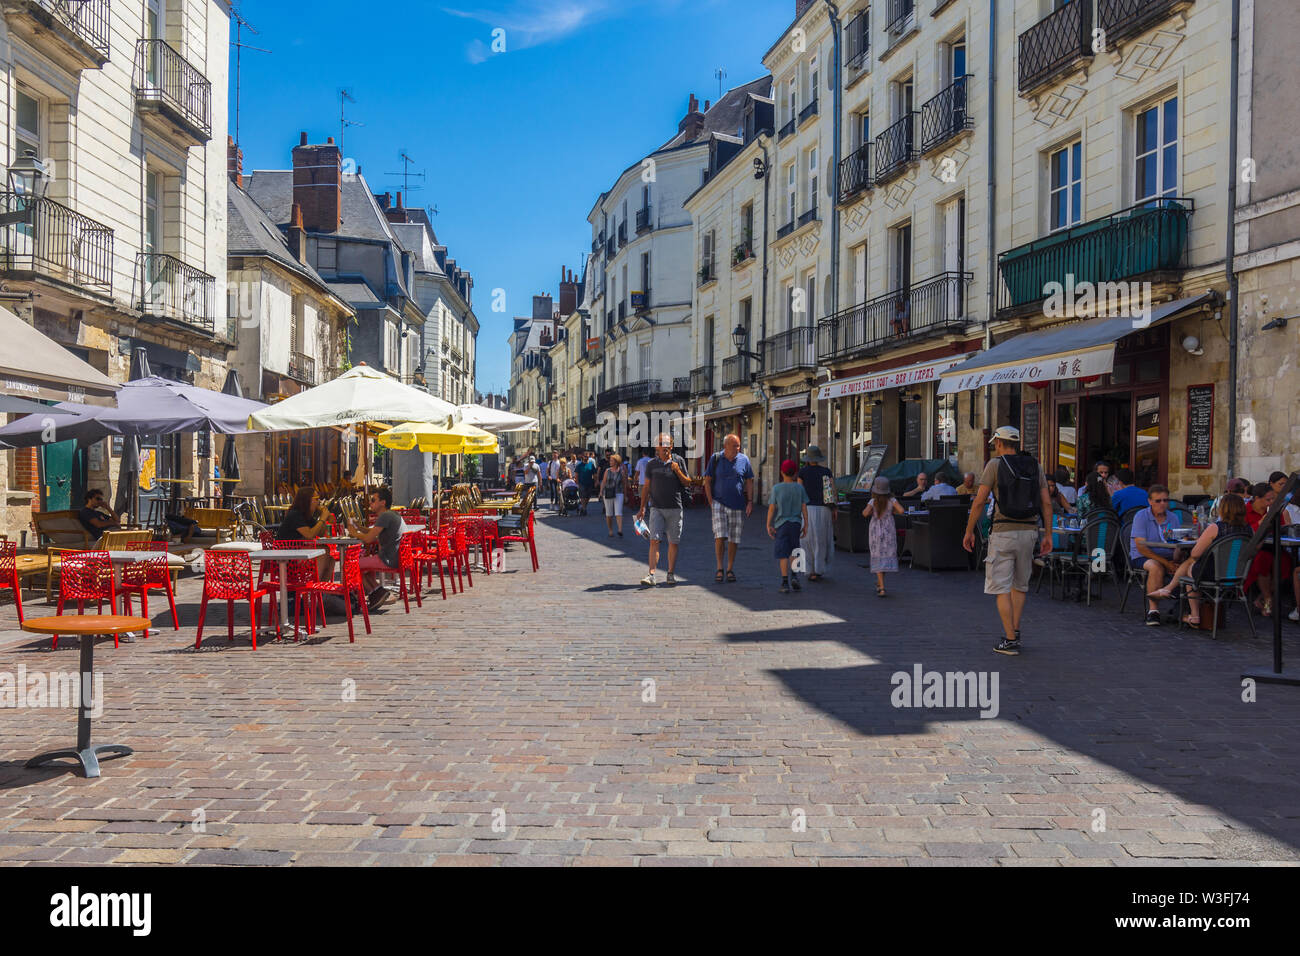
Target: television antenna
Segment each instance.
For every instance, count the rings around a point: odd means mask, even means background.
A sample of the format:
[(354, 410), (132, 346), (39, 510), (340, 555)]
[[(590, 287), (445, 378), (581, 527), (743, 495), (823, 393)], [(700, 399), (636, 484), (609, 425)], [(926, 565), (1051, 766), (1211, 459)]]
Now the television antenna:
[(427, 171), (412, 173), (410, 168), (414, 161), (406, 150), (402, 148), (399, 152), (399, 158), (403, 165), (403, 171), (385, 174), (391, 177), (403, 177), (403, 194), (409, 196), (411, 189), (423, 189), (422, 185), (410, 186), (410, 178), (427, 179)]
[(241, 62), (242, 50), (246, 48), (256, 52), (271, 54), (270, 50), (249, 45), (242, 43), (242, 31), (246, 28), (254, 35), (260, 35), (259, 31), (244, 17), (237, 6), (232, 5), (231, 14), (236, 23), (237, 36), (234, 45), (236, 52), (236, 83), (234, 140), (238, 147), (240, 140), (240, 124)]
[(719, 90), (718, 95), (718, 99), (721, 99), (723, 95), (723, 82), (728, 74), (724, 67), (719, 67), (714, 71), (714, 75), (718, 80)]
[(360, 122), (346, 119), (346, 103), (356, 103), (355, 98), (347, 88), (342, 88), (340, 92), (340, 139), (339, 146), (340, 154), (346, 157), (346, 152), (344, 148), (344, 141), (347, 128), (354, 126), (365, 126)]

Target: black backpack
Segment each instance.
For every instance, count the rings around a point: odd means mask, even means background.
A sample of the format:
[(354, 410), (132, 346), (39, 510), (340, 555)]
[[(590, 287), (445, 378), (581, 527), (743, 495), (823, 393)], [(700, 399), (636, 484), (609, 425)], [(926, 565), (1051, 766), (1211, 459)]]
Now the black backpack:
[(997, 478), (996, 499), (998, 509), (1005, 518), (1016, 520), (1030, 520), (1038, 516), (1042, 511), (1038, 463), (1031, 455), (1001, 455)]

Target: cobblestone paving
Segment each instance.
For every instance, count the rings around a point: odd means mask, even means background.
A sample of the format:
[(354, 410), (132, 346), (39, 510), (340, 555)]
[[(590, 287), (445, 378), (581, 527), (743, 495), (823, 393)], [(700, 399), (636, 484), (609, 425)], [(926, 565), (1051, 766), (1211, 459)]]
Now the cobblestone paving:
[[(107, 699), (93, 739), (130, 744), (135, 755), (105, 763), (101, 779), (22, 766), (35, 753), (72, 744), (76, 719), (70, 710), (0, 710), (0, 863), (751, 865), (1143, 865), (1300, 860), (1300, 692), (1261, 684), (1256, 703), (1243, 703), (1240, 673), (1270, 662), (1266, 640), (1241, 636), (1239, 614), (1228, 639), (1143, 627), (1135, 607), (1121, 617), (1113, 589), (1092, 608), (1031, 595), (1023, 655), (1012, 660), (992, 653), (997, 620), (975, 574), (902, 571), (879, 600), (858, 555), (838, 554), (831, 578), (791, 596), (777, 594), (770, 545), (756, 516), (747, 527), (735, 585), (714, 585), (707, 514), (692, 510), (676, 587), (639, 588), (646, 546), (638, 538), (608, 539), (600, 519), (549, 516), (538, 522), (540, 573), (532, 573), (523, 550), (509, 552), (507, 570), (444, 602), (434, 593), (409, 616), (391, 604), (352, 645), (341, 622), (313, 642), (249, 645), (246, 624), (228, 644), (221, 609), (201, 651), (192, 651), (200, 579), (182, 581), (183, 631), (161, 630), (146, 642), (97, 648)], [(997, 672), (1001, 711), (991, 720), (972, 709), (894, 708), (891, 674), (924, 670)], [(77, 669), (77, 646), (0, 631), (0, 672)], [(1300, 656), (1300, 629), (1288, 622), (1287, 653)]]

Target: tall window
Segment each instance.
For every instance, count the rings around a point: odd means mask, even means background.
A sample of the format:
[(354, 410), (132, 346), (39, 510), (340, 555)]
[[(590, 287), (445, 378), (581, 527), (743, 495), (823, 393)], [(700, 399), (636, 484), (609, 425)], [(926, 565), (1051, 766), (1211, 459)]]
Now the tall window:
[(1050, 184), (1050, 227), (1052, 231), (1068, 228), (1081, 222), (1082, 218), (1081, 177), (1082, 171), (1081, 142), (1077, 141), (1051, 154), (1049, 160)]
[(745, 298), (740, 301), (739, 307), (738, 318), (738, 324), (747, 330), (751, 330), (752, 316), (752, 298)]
[(792, 281), (788, 281), (783, 284), (783, 292), (785, 304), (785, 327), (787, 330), (794, 327), (794, 285)]
[(798, 110), (798, 80), (796, 74), (791, 77), (789, 81), (788, 88), (789, 115), (792, 120), (797, 118)]
[(862, 112), (854, 116), (853, 121), (853, 128), (857, 146), (865, 145), (871, 141), (871, 132), (869, 112)]
[(818, 168), (818, 154), (817, 147), (812, 147), (807, 154), (808, 182), (809, 189), (808, 196), (808, 210), (815, 210), (817, 206), (819, 181)]
[(907, 291), (911, 284), (912, 254), (912, 224), (908, 222), (890, 230), (891, 244), (893, 291)]
[(1178, 183), (1178, 97), (1172, 97), (1136, 114), (1134, 199), (1135, 203), (1177, 195)]
[(649, 291), (651, 287), (651, 255), (648, 251), (641, 255), (641, 291), (644, 293)]
[(810, 270), (804, 274), (802, 285), (803, 295), (803, 312), (798, 317), (801, 325), (810, 325), (816, 313), (815, 309), (816, 297), (816, 270)]
[(742, 205), (740, 215), (740, 242), (748, 247), (752, 247), (754, 234), (753, 226), (754, 222), (754, 206), (753, 202), (748, 202)]
[(786, 165), (786, 173), (787, 205), (787, 212), (786, 223), (792, 223), (796, 220), (797, 173), (796, 166), (793, 162)]
[(819, 61), (818, 56), (815, 52), (810, 58), (809, 73), (809, 103), (816, 101), (818, 97), (819, 71)]
[(41, 103), (37, 98), (20, 89), (16, 94), (15, 158), (22, 158), (27, 150), (31, 150), (39, 161), (43, 156), (41, 130)]

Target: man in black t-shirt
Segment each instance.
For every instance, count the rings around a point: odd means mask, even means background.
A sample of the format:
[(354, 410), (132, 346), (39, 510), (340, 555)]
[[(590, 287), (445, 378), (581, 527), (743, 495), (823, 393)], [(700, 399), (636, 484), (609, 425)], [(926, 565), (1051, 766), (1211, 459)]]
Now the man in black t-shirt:
[(660, 539), (668, 543), (668, 561), (667, 584), (676, 584), (674, 573), (682, 527), (681, 491), (690, 485), (683, 461), (672, 453), (673, 442), (669, 434), (660, 434), (656, 444), (656, 457), (647, 463), (645, 470), (645, 481), (642, 487), (638, 518), (644, 520), (646, 508), (650, 508), (649, 574), (640, 583), (645, 586), (655, 587), (655, 573), (658, 561)]
[(808, 523), (806, 547), (808, 564), (808, 581), (813, 582), (821, 580), (828, 571), (834, 547), (833, 516), (837, 499), (832, 472), (825, 465), (825, 455), (817, 445), (811, 445), (803, 451), (801, 458), (807, 463), (798, 472), (798, 481), (804, 488), (809, 498), (807, 507)]
[(105, 530), (116, 530), (121, 527), (117, 517), (105, 503), (103, 490), (91, 489), (85, 493), (84, 504), (77, 514), (78, 520), (89, 535), (92, 542), (98, 542)]

